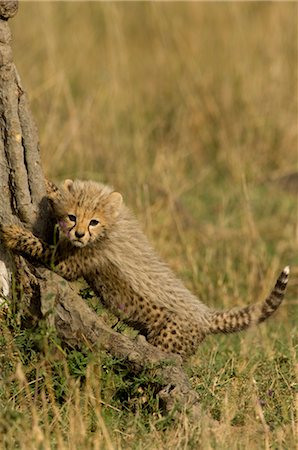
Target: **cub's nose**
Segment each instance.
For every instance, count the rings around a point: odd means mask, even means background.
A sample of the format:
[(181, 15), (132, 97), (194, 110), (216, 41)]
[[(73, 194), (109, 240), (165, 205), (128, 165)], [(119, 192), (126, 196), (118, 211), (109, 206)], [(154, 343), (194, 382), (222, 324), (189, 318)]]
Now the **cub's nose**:
[(86, 234), (83, 232), (79, 231), (75, 231), (75, 235), (77, 238), (81, 238)]

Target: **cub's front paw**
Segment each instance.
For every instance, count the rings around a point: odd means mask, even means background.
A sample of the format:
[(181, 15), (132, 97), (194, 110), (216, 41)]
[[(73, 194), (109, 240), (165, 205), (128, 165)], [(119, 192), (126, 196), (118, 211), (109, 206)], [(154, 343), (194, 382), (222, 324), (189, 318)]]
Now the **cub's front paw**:
[(22, 250), (19, 245), (25, 240), (23, 239), (28, 239), (32, 236), (31, 232), (25, 229), (18, 225), (12, 224), (14, 225), (1, 225), (0, 228), (0, 236), (1, 240), (5, 246), (9, 249), (14, 250)]

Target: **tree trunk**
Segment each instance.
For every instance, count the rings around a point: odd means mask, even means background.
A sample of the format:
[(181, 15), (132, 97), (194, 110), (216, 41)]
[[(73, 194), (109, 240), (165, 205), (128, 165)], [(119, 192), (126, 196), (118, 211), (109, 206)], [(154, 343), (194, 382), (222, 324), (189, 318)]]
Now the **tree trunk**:
[[(137, 372), (147, 367), (160, 377), (162, 388), (159, 393), (167, 410), (171, 410), (177, 401), (184, 406), (191, 406), (194, 411), (198, 409), (198, 396), (191, 388), (182, 367), (179, 357), (167, 355), (140, 338), (133, 340), (112, 330), (91, 310), (66, 281), (51, 271), (34, 267), (22, 258), (9, 254), (0, 242), (0, 290), (2, 297), (11, 298), (11, 280), (12, 272), (22, 287), (22, 295), (18, 300), (22, 306), (22, 314), (25, 318), (27, 326), (34, 321), (47, 317), (47, 321), (56, 328), (58, 336), (67, 344), (78, 346), (87, 341), (91, 345), (105, 350), (127, 362), (133, 371)], [(11, 36), (7, 21), (16, 14), (18, 5), (16, 0), (0, 1), (0, 187), (1, 192), (0, 213), (0, 223), (22, 222), (42, 238), (48, 241), (50, 214), (46, 194), (45, 181), (41, 166), (37, 132), (30, 112), (26, 95), (23, 89), (14, 63), (10, 44)], [(171, 365), (164, 366), (163, 362), (171, 357)]]

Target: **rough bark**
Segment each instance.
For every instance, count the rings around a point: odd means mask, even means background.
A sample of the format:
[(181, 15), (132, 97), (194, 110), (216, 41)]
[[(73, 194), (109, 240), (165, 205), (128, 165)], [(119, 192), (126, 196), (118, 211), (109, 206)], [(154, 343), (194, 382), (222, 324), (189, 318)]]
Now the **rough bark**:
[[(145, 368), (152, 371), (160, 377), (162, 388), (159, 393), (167, 410), (171, 410), (178, 400), (182, 406), (191, 406), (196, 412), (198, 408), (198, 396), (191, 388), (178, 357), (172, 356), (170, 365), (165, 365), (164, 361), (170, 357), (149, 344), (142, 338), (133, 340), (112, 330), (94, 313), (65, 280), (49, 270), (32, 267), (22, 257), (12, 257), (0, 243), (0, 290), (6, 297), (8, 294), (12, 271), (21, 284), (25, 306), (23, 313), (27, 319), (26, 324), (46, 317), (49, 324), (54, 325), (60, 338), (68, 344), (78, 346), (86, 341), (91, 345), (105, 350), (127, 362), (133, 372), (137, 372)], [(22, 87), (13, 59), (10, 44), (11, 36), (7, 21), (17, 13), (17, 1), (0, 1), (0, 188), (1, 192), (0, 213), (0, 221), (5, 224), (20, 221), (31, 227), (40, 236), (47, 240), (49, 217), (49, 210), (45, 194), (45, 180), (41, 167), (37, 131), (30, 112), (26, 95)]]

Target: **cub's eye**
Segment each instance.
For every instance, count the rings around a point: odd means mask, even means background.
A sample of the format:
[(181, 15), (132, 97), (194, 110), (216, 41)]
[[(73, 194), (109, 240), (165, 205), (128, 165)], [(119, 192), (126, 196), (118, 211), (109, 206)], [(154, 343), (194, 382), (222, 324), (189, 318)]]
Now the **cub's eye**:
[(99, 224), (99, 221), (95, 219), (92, 219), (89, 224), (91, 226), (95, 226)]
[(76, 216), (75, 215), (69, 214), (68, 217), (71, 222), (76, 222)]

